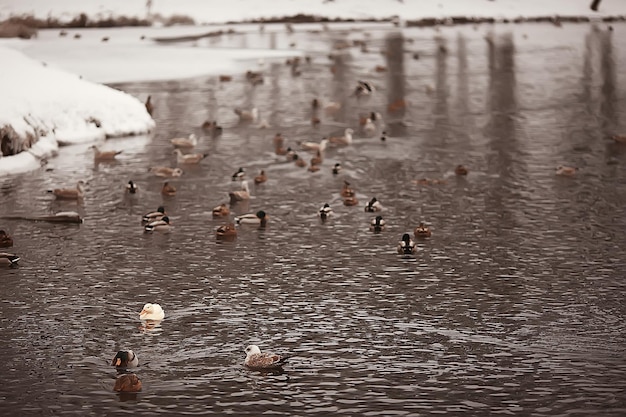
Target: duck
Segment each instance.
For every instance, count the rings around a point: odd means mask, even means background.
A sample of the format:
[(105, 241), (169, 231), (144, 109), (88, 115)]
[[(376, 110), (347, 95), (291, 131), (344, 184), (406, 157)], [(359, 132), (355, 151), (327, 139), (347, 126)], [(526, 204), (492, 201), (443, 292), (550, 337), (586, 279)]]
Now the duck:
[(384, 142), (387, 140), (387, 135), (386, 131), (384, 131), (381, 134), (380, 139), (383, 143)]
[(243, 180), (245, 176), (245, 171), (241, 166), (232, 176), (232, 181), (241, 180)]
[(351, 145), (353, 141), (353, 137), (352, 135), (354, 132), (352, 128), (346, 128), (343, 136), (335, 137), (330, 137), (329, 139), (330, 143), (332, 143), (338, 145)]
[(372, 137), (376, 134), (377, 128), (376, 124), (369, 118), (367, 118), (365, 124), (364, 124), (362, 129), (366, 136), (371, 137)]
[(241, 190), (237, 191), (233, 191), (229, 192), (229, 195), (231, 204), (241, 201), (250, 199), (250, 195), (248, 183), (246, 180), (242, 180), (244, 181), (241, 181)]
[(223, 131), (223, 128), (216, 122), (218, 121), (208, 121), (203, 122), (201, 128), (211, 134), (211, 137), (215, 138), (221, 135)]
[(359, 201), (358, 200), (355, 196), (347, 196), (349, 197), (344, 197), (344, 198), (343, 202), (345, 206), (354, 206), (358, 205)]
[(113, 150), (109, 151), (102, 151), (95, 145), (93, 145), (89, 148), (94, 149), (94, 160), (97, 161), (111, 161), (115, 160), (116, 156), (122, 153), (122, 151)]
[(326, 148), (329, 141), (327, 138), (323, 138), (320, 142), (306, 141), (301, 143), (300, 146), (302, 150), (317, 152), (323, 152)]
[(612, 135), (611, 138), (612, 139), (617, 143), (626, 143), (626, 134), (615, 134), (617, 135)]
[(254, 183), (258, 185), (259, 184), (265, 183), (267, 180), (267, 176), (264, 170), (261, 170), (259, 174), (260, 175), (255, 176), (254, 181)]
[(212, 212), (213, 217), (220, 217), (227, 216), (230, 214), (230, 210), (227, 205), (223, 203), (213, 209)]
[(397, 246), (397, 253), (406, 255), (413, 254), (417, 253), (417, 248), (415, 242), (411, 240), (409, 233), (404, 233), (400, 241)]
[(467, 175), (469, 171), (468, 170), (465, 166), (461, 165), (457, 165), (457, 166), (454, 171), (457, 176), (463, 176)]
[(17, 265), (17, 264), (20, 259), (20, 257), (14, 254), (2, 252), (0, 252), (0, 265), (7, 266), (13, 266)]
[(145, 303), (139, 315), (141, 320), (163, 320), (165, 317), (165, 313), (160, 304), (154, 303)]
[(350, 183), (348, 181), (344, 180), (344, 183), (340, 192), (340, 195), (343, 197), (352, 197), (355, 195), (355, 191), (350, 187)]
[(311, 165), (306, 169), (310, 172), (317, 172), (320, 170), (320, 166), (317, 164), (313, 163), (313, 158), (311, 161)]
[(284, 154), (287, 162), (291, 162), (297, 159), (297, 154), (291, 147), (287, 147)]
[(323, 160), (323, 158), (320, 150), (317, 150), (316, 154), (315, 156), (311, 158), (310, 162), (311, 166), (318, 165), (322, 164)]
[(379, 215), (370, 221), (370, 230), (376, 232), (381, 232), (384, 228), (386, 223), (382, 216)]
[(318, 210), (318, 215), (322, 221), (326, 220), (333, 214), (333, 210), (332, 209), (328, 203), (326, 203)]
[(250, 369), (257, 370), (263, 370), (280, 369), (286, 362), (288, 358), (274, 353), (262, 353), (260, 349), (257, 345), (250, 345), (245, 348), (246, 357), (243, 365)]
[(268, 218), (267, 214), (262, 210), (260, 210), (255, 213), (250, 213), (235, 217), (235, 223), (239, 225), (244, 224), (258, 225), (262, 227), (266, 226)]
[(382, 210), (383, 208), (382, 204), (375, 198), (377, 197), (373, 197), (366, 205), (364, 209), (365, 212), (377, 212)]
[(565, 176), (571, 176), (575, 175), (578, 170), (578, 168), (577, 167), (567, 166), (558, 166), (556, 169), (556, 175)]
[(127, 193), (132, 194), (136, 194), (138, 190), (138, 187), (131, 179), (127, 184), (125, 188)]
[(156, 220), (146, 224), (144, 228), (145, 232), (151, 232), (155, 231), (167, 233), (171, 230), (171, 226), (170, 221), (168, 216), (163, 216), (160, 220)]
[(56, 197), (57, 199), (72, 200), (79, 200), (84, 197), (85, 189), (85, 181), (79, 180), (77, 184), (76, 188), (64, 188), (60, 189), (58, 188), (51, 191)]
[(13, 246), (14, 242), (13, 243), (13, 238), (4, 231), (5, 230), (0, 230), (0, 247), (4, 248)]
[(184, 164), (196, 164), (200, 162), (200, 161), (208, 156), (208, 154), (195, 153), (189, 154), (183, 154), (180, 149), (176, 148), (174, 152), (177, 156), (177, 162)]
[(240, 108), (235, 108), (234, 111), (239, 117), (240, 122), (253, 122), (257, 121), (258, 117), (258, 109), (255, 107), (249, 110), (243, 110)]
[(357, 80), (357, 85), (354, 90), (354, 94), (357, 98), (371, 95), (375, 90), (375, 88), (369, 83), (368, 82), (359, 80), (358, 82)]
[(332, 169), (332, 173), (333, 175), (337, 175), (342, 171), (342, 167), (340, 163), (335, 163), (335, 164)]
[(418, 226), (415, 228), (414, 232), (414, 236), (417, 238), (427, 238), (431, 236), (431, 230), (426, 226), (425, 226), (423, 222), (420, 222)]
[(176, 189), (173, 185), (169, 184), (169, 182), (165, 181), (167, 182), (164, 182), (162, 187), (161, 194), (167, 196), (173, 196), (175, 195), (177, 190)]
[(159, 177), (179, 177), (183, 175), (184, 171), (180, 168), (173, 168), (161, 166), (157, 166), (155, 167), (151, 167), (149, 171)]
[(340, 111), (342, 106), (339, 102), (331, 101), (324, 106), (324, 111), (327, 116), (332, 116), (336, 114)]
[(307, 165), (306, 161), (304, 159), (300, 158), (298, 154), (294, 154), (293, 156), (293, 160), (296, 166), (301, 167), (306, 167)]
[(234, 224), (232, 223), (228, 223), (230, 224), (223, 225), (217, 228), (216, 231), (216, 237), (217, 239), (226, 240), (231, 240), (236, 238), (237, 236), (237, 231)]
[(152, 211), (147, 213), (143, 215), (142, 220), (142, 224), (145, 224), (150, 223), (154, 221), (160, 220), (165, 216), (166, 216), (165, 210), (163, 206), (159, 206), (156, 211)]
[(151, 95), (149, 95), (145, 103), (145, 107), (148, 114), (152, 116), (154, 110), (154, 106), (152, 102), (151, 101)]
[(124, 370), (124, 369), (137, 367), (139, 363), (137, 355), (132, 351), (134, 350), (119, 350), (114, 357), (111, 363), (111, 366), (115, 366), (117, 369)]
[(283, 147), (285, 140), (281, 133), (276, 133), (273, 139), (273, 143), (275, 148)]
[(196, 135), (192, 132), (187, 138), (181, 137), (170, 139), (170, 143), (176, 148), (192, 148), (196, 146), (198, 142)]
[(141, 391), (142, 387), (141, 381), (135, 373), (129, 372), (125, 372), (118, 375), (116, 379), (114, 384), (113, 391), (118, 392), (137, 392)]

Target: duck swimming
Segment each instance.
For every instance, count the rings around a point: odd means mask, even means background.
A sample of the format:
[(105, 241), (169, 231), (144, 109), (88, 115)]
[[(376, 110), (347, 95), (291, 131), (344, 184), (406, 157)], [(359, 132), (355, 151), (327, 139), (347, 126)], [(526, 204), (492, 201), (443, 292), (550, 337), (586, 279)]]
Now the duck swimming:
[(115, 366), (118, 369), (122, 369), (133, 368), (138, 366), (138, 358), (136, 354), (131, 350), (121, 350), (116, 353), (111, 363), (111, 366)]
[(116, 392), (137, 392), (141, 391), (142, 387), (141, 381), (135, 373), (129, 373), (125, 372), (120, 374), (119, 374), (115, 381), (113, 390)]
[(229, 224), (218, 227), (216, 231), (216, 237), (217, 239), (226, 240), (231, 240), (236, 238), (237, 236), (237, 231), (234, 224), (233, 223), (229, 223)]
[(382, 210), (383, 208), (382, 204), (375, 198), (377, 197), (373, 197), (366, 205), (364, 209), (365, 212), (377, 212)]
[(195, 134), (191, 133), (187, 138), (182, 138), (180, 137), (171, 139), (170, 142), (175, 148), (192, 148), (196, 146), (198, 142)]
[(250, 193), (248, 183), (246, 180), (242, 180), (244, 181), (241, 181), (241, 190), (237, 191), (233, 191), (229, 192), (229, 195), (231, 204), (233, 204), (239, 201), (241, 201), (250, 199)]
[(255, 213), (250, 213), (235, 217), (235, 224), (245, 224), (258, 225), (262, 227), (266, 226), (268, 218), (267, 214), (262, 210), (260, 210)]
[(227, 216), (230, 214), (230, 210), (227, 205), (223, 203), (213, 209), (212, 212), (213, 217), (218, 217)]
[(166, 214), (165, 215), (165, 210), (163, 206), (159, 206), (156, 211), (149, 212), (143, 215), (142, 220), (142, 224), (144, 224), (152, 222), (157, 220), (161, 220)]
[(351, 197), (355, 196), (355, 191), (350, 187), (350, 183), (348, 181), (344, 180), (344, 183), (340, 192), (340, 195), (343, 197)]
[(420, 222), (418, 226), (415, 228), (414, 232), (414, 236), (417, 238), (426, 238), (431, 236), (431, 232), (429, 228), (425, 226), (423, 222)]
[(415, 242), (411, 240), (409, 233), (404, 233), (400, 241), (397, 246), (397, 253), (407, 255), (414, 254), (417, 252), (417, 248)]
[(577, 167), (565, 166), (560, 166), (556, 168), (556, 175), (565, 176), (571, 176), (575, 175), (578, 170), (578, 168)]
[(371, 220), (370, 225), (370, 230), (374, 232), (381, 232), (384, 228), (386, 223), (382, 216), (376, 216), (375, 218)]
[(150, 172), (154, 174), (159, 177), (179, 177), (183, 175), (183, 170), (180, 168), (173, 168), (161, 166), (156, 166), (158, 167), (154, 167), (150, 168)]
[(351, 145), (353, 141), (353, 136), (354, 130), (351, 128), (346, 128), (343, 136), (337, 136), (339, 137), (334, 136), (329, 138), (329, 142), (338, 145)]
[(76, 188), (72, 188), (56, 189), (52, 190), (52, 192), (56, 197), (57, 199), (70, 200), (79, 200), (84, 197), (85, 189), (85, 181), (79, 180), (77, 184)]
[(138, 186), (131, 180), (130, 179), (125, 187), (127, 192), (130, 194), (136, 194), (138, 190)]
[(232, 181), (243, 180), (245, 176), (245, 171), (241, 166), (232, 176)]
[(156, 220), (149, 223), (144, 227), (145, 232), (155, 232), (153, 231), (168, 233), (171, 229), (170, 221), (168, 216), (163, 216), (160, 220)]
[(13, 266), (17, 265), (17, 264), (20, 259), (20, 257), (14, 254), (2, 252), (0, 252), (0, 265), (9, 266)]
[(177, 156), (177, 162), (184, 164), (198, 164), (202, 160), (208, 156), (208, 154), (195, 153), (187, 154), (183, 154), (180, 149), (176, 148), (174, 152)]
[(458, 165), (455, 169), (455, 174), (458, 176), (464, 176), (468, 174), (468, 169), (462, 165)]
[(267, 176), (264, 170), (261, 170), (259, 174), (260, 175), (255, 176), (254, 181), (254, 182), (256, 185), (264, 183), (267, 181)]
[(318, 215), (322, 221), (326, 220), (333, 214), (333, 210), (332, 209), (328, 203), (326, 203), (318, 210)]
[(0, 230), (0, 247), (4, 248), (13, 246), (13, 240), (11, 236), (7, 234), (4, 230)]
[(165, 195), (166, 196), (172, 196), (176, 195), (176, 188), (168, 182), (164, 182), (162, 187), (161, 194)]
[(163, 320), (165, 316), (164, 311), (160, 305), (155, 303), (146, 303), (143, 308), (139, 315), (141, 320)]
[(262, 353), (260, 349), (257, 345), (250, 345), (245, 348), (246, 356), (244, 363), (245, 366), (251, 369), (260, 370), (264, 370), (281, 368), (286, 362), (287, 358), (277, 354), (269, 353)]

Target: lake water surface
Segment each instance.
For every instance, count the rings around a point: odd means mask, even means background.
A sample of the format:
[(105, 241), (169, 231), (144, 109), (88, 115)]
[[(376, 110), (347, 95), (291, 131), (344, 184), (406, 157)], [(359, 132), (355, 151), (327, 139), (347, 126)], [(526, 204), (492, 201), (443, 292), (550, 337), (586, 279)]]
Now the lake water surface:
[[(153, 95), (157, 128), (152, 136), (111, 139), (103, 147), (123, 150), (116, 163), (94, 163), (89, 145), (68, 146), (41, 171), (0, 179), (0, 214), (44, 214), (77, 209), (86, 219), (81, 226), (2, 220), (0, 226), (14, 236), (20, 267), (1, 269), (0, 312), (0, 414), (5, 415), (386, 415), (453, 415), (616, 416), (626, 414), (625, 294), (626, 248), (626, 147), (607, 138), (626, 130), (626, 26), (527, 24), (429, 29), (339, 25), (328, 31), (299, 29), (288, 35), (281, 25), (196, 42), (198, 47), (299, 49), (312, 58), (295, 72), (284, 62), (251, 62), (247, 69), (264, 72), (264, 84), (253, 86), (238, 73), (230, 83), (213, 76), (157, 83), (115, 85), (141, 99)], [(240, 225), (235, 242), (217, 242), (214, 230), (226, 220), (212, 218), (211, 208), (228, 200), (228, 192), (239, 187), (230, 177), (241, 166), (251, 180), (263, 168), (270, 179), (263, 185), (251, 184), (251, 201), (231, 207), (234, 214), (265, 210), (270, 218), (266, 229)], [(289, 145), (339, 134), (347, 127), (355, 128), (353, 145), (326, 149), (320, 172), (311, 173), (275, 154), (272, 139), (280, 131)], [(196, 150), (210, 154), (198, 166), (184, 167), (185, 175), (169, 180), (178, 190), (176, 197), (161, 197), (162, 179), (147, 172), (154, 165), (177, 166), (169, 139), (194, 132), (200, 138)], [(119, 395), (112, 391), (116, 374), (110, 359), (123, 347), (137, 352), (143, 389), (139, 394)], [(292, 356), (283, 373), (263, 374), (242, 368), (246, 344)], [(416, 256), (400, 257), (394, 248), (404, 232), (411, 233), (421, 220), (432, 228), (432, 238), (419, 242)], [(174, 226), (170, 234), (144, 234), (140, 215), (164, 204)], [(80, 178), (89, 181), (83, 204), (55, 202), (47, 189), (74, 185)], [(387, 141), (364, 135), (357, 117), (375, 110), (385, 119)], [(386, 231), (372, 234), (364, 204), (374, 196), (385, 206)], [(147, 329), (138, 319), (145, 302), (159, 302), (167, 317), (157, 328)], [(311, 100), (342, 102), (342, 109), (331, 118), (322, 111), (319, 127), (311, 126)], [(270, 128), (239, 123), (232, 109), (256, 106)], [(344, 206), (338, 191), (346, 179), (357, 192), (358, 207)], [(357, 80), (369, 80), (377, 89), (369, 99), (351, 96)], [(207, 118), (223, 125), (223, 135), (214, 138), (199, 127)], [(315, 213), (327, 201), (335, 215), (323, 224)], [(573, 178), (554, 175), (559, 164), (579, 167)], [(124, 195), (124, 185), (132, 178), (141, 189), (132, 199)], [(469, 168), (467, 177), (453, 175), (458, 163)], [(422, 185), (421, 178), (440, 179), (440, 184)], [(344, 167), (338, 176), (330, 171), (337, 161)], [(387, 112), (403, 98), (407, 106)], [(336, 50), (346, 40), (350, 47)]]

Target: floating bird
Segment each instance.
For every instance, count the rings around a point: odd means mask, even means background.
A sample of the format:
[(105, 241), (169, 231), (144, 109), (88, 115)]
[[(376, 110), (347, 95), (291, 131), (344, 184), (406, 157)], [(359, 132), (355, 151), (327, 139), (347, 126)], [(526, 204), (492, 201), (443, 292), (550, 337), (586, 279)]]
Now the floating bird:
[(142, 388), (142, 384), (140, 380), (135, 373), (129, 373), (125, 372), (120, 374), (119, 374), (115, 381), (113, 391), (118, 392), (139, 392)]
[(431, 230), (426, 226), (425, 226), (423, 222), (420, 222), (418, 226), (415, 228), (414, 232), (414, 236), (417, 238), (426, 238), (431, 236)]
[(362, 128), (362, 129), (366, 136), (371, 137), (373, 137), (376, 133), (377, 129), (378, 129), (375, 123), (369, 118), (367, 118), (365, 123)]
[(302, 150), (311, 151), (315, 152), (319, 151), (323, 152), (326, 148), (329, 141), (327, 138), (323, 138), (318, 144), (318, 142), (306, 141), (301, 143), (300, 146)]
[(234, 181), (239, 180), (243, 180), (245, 176), (245, 171), (241, 166), (232, 176), (232, 180)]
[(254, 181), (256, 185), (261, 184), (266, 182), (267, 180), (267, 176), (264, 170), (261, 170), (259, 174), (260, 175), (255, 176)]
[(373, 197), (366, 205), (364, 209), (367, 212), (377, 212), (382, 210), (383, 208), (382, 204), (375, 198), (377, 197)]
[(347, 196), (349, 197), (344, 197), (344, 198), (343, 202), (345, 206), (355, 206), (359, 204), (358, 199), (354, 196)]
[(121, 370), (129, 368), (133, 368), (138, 366), (138, 358), (136, 354), (131, 350), (121, 350), (116, 353), (111, 363), (111, 366), (115, 366), (116, 368)]
[(370, 230), (376, 232), (381, 232), (384, 228), (386, 223), (384, 219), (379, 215), (372, 219), (370, 223)]
[(245, 349), (246, 357), (243, 364), (250, 369), (259, 370), (263, 370), (280, 369), (286, 362), (288, 358), (277, 354), (269, 353), (262, 353), (260, 349), (257, 345), (250, 345)]
[(156, 220), (149, 223), (144, 227), (145, 232), (152, 232), (154, 231), (168, 233), (171, 229), (170, 221), (168, 216), (163, 216), (160, 220)]
[(143, 308), (139, 315), (141, 320), (163, 320), (165, 316), (164, 311), (160, 305), (155, 303), (146, 303)]
[(626, 143), (626, 134), (622, 134), (620, 135), (612, 135), (611, 138), (612, 139), (617, 143)]
[(307, 165), (306, 161), (304, 159), (300, 158), (298, 154), (294, 153), (293, 158), (295, 165), (302, 168), (302, 167), (306, 167)]
[(131, 179), (127, 184), (125, 188), (128, 193), (131, 194), (136, 194), (138, 190), (138, 187)]
[(150, 168), (150, 172), (154, 173), (156, 176), (163, 177), (179, 177), (183, 175), (183, 170), (180, 168), (174, 168), (159, 166), (155, 167)]
[(343, 136), (334, 137), (330, 137), (329, 140), (332, 143), (338, 145), (348, 145), (352, 144), (353, 140), (353, 136), (352, 135), (354, 132), (352, 128), (346, 128)]
[(142, 224), (145, 224), (150, 223), (157, 220), (160, 220), (166, 215), (165, 210), (163, 206), (159, 206), (156, 211), (149, 212), (143, 215), (142, 220)]
[(324, 106), (324, 111), (327, 116), (332, 116), (338, 113), (341, 109), (342, 105), (338, 102), (331, 101)]
[(256, 107), (249, 110), (243, 110), (239, 108), (235, 108), (234, 111), (239, 117), (240, 122), (253, 122), (257, 121), (258, 117), (258, 110)]
[(418, 251), (415, 242), (412, 241), (409, 234), (405, 233), (402, 237), (401, 241), (397, 244), (397, 253), (406, 255), (410, 254), (414, 254)]
[(196, 146), (198, 142), (197, 137), (194, 133), (192, 133), (186, 138), (180, 137), (174, 138), (170, 140), (171, 144), (176, 148), (192, 148)]
[(332, 209), (328, 203), (326, 203), (318, 210), (318, 215), (322, 221), (326, 220), (333, 214), (333, 210)]
[(282, 135), (281, 133), (276, 133), (273, 139), (273, 143), (275, 147), (276, 148), (281, 147), (284, 145), (285, 139)]
[(357, 97), (368, 96), (372, 94), (375, 90), (373, 86), (369, 83), (364, 81), (358, 80), (356, 88), (355, 86), (354, 95)]
[(343, 197), (352, 197), (355, 195), (355, 191), (350, 187), (350, 183), (348, 181), (344, 180), (344, 183), (340, 192), (340, 195)]
[(167, 182), (164, 182), (162, 187), (161, 194), (167, 196), (173, 196), (175, 195), (177, 190), (176, 189), (174, 186), (169, 184), (169, 182), (165, 181)]
[(243, 224), (259, 225), (261, 227), (265, 227), (267, 223), (268, 218), (269, 218), (263, 210), (260, 210), (255, 213), (250, 213), (235, 217), (235, 223), (240, 225)]
[(94, 160), (99, 161), (111, 161), (115, 160), (116, 156), (122, 153), (122, 151), (114, 151), (116, 150), (108, 151), (101, 151), (96, 145), (92, 145), (90, 148), (94, 149)]
[(13, 246), (13, 238), (9, 235), (3, 230), (0, 230), (0, 247), (4, 248)]
[(565, 176), (574, 176), (578, 170), (578, 168), (577, 167), (565, 166), (558, 166), (556, 169), (556, 175)]
[(229, 192), (229, 195), (231, 204), (233, 204), (239, 201), (241, 201), (250, 199), (250, 193), (248, 183), (246, 180), (242, 180), (244, 181), (241, 181), (241, 190), (237, 191), (233, 191)]
[(321, 169), (320, 168), (319, 164), (314, 163), (314, 161), (316, 158), (315, 156), (311, 161), (311, 165), (309, 166), (307, 170), (310, 172), (317, 172)]
[(212, 213), (213, 217), (218, 217), (227, 216), (230, 214), (230, 210), (226, 204), (220, 204), (220, 205), (213, 208)]
[(223, 130), (221, 126), (217, 124), (217, 121), (204, 121), (201, 128), (211, 134), (212, 137), (216, 137), (222, 134)]
[(56, 197), (57, 199), (74, 200), (78, 200), (84, 198), (85, 188), (85, 181), (79, 180), (77, 184), (76, 188), (72, 189), (73, 188), (55, 189), (51, 191)]
[(322, 164), (323, 160), (323, 158), (320, 150), (318, 150), (315, 156), (311, 158), (310, 163), (312, 167), (318, 165)]
[(8, 266), (12, 266), (17, 265), (17, 264), (20, 259), (20, 257), (14, 254), (2, 252), (0, 252), (0, 265)]
[(183, 154), (180, 149), (176, 148), (174, 152), (177, 156), (177, 162), (185, 164), (196, 164), (200, 162), (200, 161), (208, 156), (208, 154), (195, 153), (189, 154)]
[(233, 223), (229, 223), (229, 224), (218, 227), (216, 231), (216, 237), (217, 239), (226, 240), (232, 240), (236, 238), (237, 236), (237, 229), (236, 231), (235, 226)]
[(148, 114), (152, 115), (154, 110), (154, 107), (151, 101), (151, 96), (149, 95), (145, 103), (145, 107)]
[(341, 164), (336, 162), (332, 169), (332, 171), (333, 175), (337, 175), (341, 172), (342, 168)]
[(464, 176), (468, 174), (468, 169), (462, 165), (458, 165), (455, 169), (455, 174), (458, 176)]

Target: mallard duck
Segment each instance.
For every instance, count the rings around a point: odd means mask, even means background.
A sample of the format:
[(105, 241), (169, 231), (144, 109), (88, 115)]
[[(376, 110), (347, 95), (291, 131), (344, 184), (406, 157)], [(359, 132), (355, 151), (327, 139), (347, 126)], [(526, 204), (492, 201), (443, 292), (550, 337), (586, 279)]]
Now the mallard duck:
[(195, 153), (189, 154), (183, 154), (180, 149), (176, 148), (174, 152), (177, 156), (177, 162), (184, 164), (196, 164), (200, 162), (200, 161), (208, 156), (208, 154)]
[(468, 174), (468, 169), (462, 165), (458, 165), (455, 169), (455, 174), (459, 176), (464, 176)]
[(150, 223), (157, 220), (160, 220), (166, 215), (165, 210), (163, 206), (159, 206), (156, 211), (149, 212), (143, 215), (142, 220), (142, 224), (145, 224)]
[(355, 191), (350, 187), (350, 183), (348, 181), (344, 180), (344, 183), (340, 192), (340, 195), (343, 197), (352, 197), (355, 195)]
[(409, 254), (414, 254), (417, 252), (417, 248), (415, 242), (411, 240), (409, 233), (404, 233), (400, 241), (397, 246), (397, 253), (406, 255)]
[(160, 305), (155, 303), (146, 303), (143, 308), (139, 315), (141, 320), (163, 320), (165, 316), (164, 311)]
[(176, 148), (192, 148), (196, 146), (198, 142), (196, 135), (192, 133), (186, 138), (178, 137), (170, 140), (171, 144)]
[(366, 136), (371, 137), (372, 137), (376, 134), (377, 128), (376, 123), (375, 125), (374, 121), (369, 118), (367, 118), (365, 124), (364, 124), (362, 129)]
[(156, 220), (149, 223), (144, 227), (145, 232), (154, 232), (154, 231), (167, 233), (171, 230), (171, 226), (170, 221), (168, 216), (163, 216), (160, 220)]
[(131, 179), (127, 184), (125, 188), (127, 193), (132, 194), (136, 194), (138, 190), (138, 187)]
[(145, 108), (149, 115), (152, 115), (154, 110), (154, 107), (152, 102), (151, 101), (151, 96), (149, 95), (145, 103)]
[(131, 350), (119, 350), (114, 357), (111, 363), (111, 366), (114, 366), (118, 369), (122, 369), (133, 368), (138, 366), (138, 358), (136, 354)]
[(250, 213), (235, 217), (235, 224), (245, 224), (258, 225), (262, 227), (266, 226), (268, 217), (264, 211), (260, 210), (255, 213)]
[(216, 238), (218, 239), (227, 240), (231, 240), (236, 238), (237, 236), (237, 231), (234, 224), (233, 223), (229, 223), (229, 224), (218, 227), (216, 231)]
[(328, 203), (326, 203), (318, 210), (318, 215), (322, 221), (326, 220), (333, 214), (333, 210), (332, 209)]
[(0, 252), (0, 265), (8, 266), (12, 266), (17, 265), (17, 264), (20, 259), (20, 257), (14, 254), (7, 253), (3, 252)]
[(241, 166), (232, 176), (232, 181), (241, 180), (243, 180), (245, 176), (245, 171)]
[(565, 166), (558, 166), (556, 169), (556, 175), (565, 176), (571, 176), (575, 175), (578, 170), (578, 168), (577, 167)]
[(231, 204), (241, 201), (250, 199), (250, 193), (248, 183), (246, 180), (242, 180), (244, 181), (241, 181), (241, 190), (237, 191), (233, 191), (229, 192), (229, 195)]
[(366, 205), (364, 209), (365, 212), (377, 212), (382, 210), (383, 208), (382, 204), (375, 198), (377, 197), (373, 197)]
[(323, 138), (319, 143), (317, 142), (306, 141), (301, 143), (300, 146), (302, 150), (317, 152), (323, 152), (326, 148), (329, 141), (327, 138)]
[(141, 391), (142, 385), (141, 381), (135, 373), (129, 373), (125, 372), (118, 375), (115, 382), (113, 389), (116, 392), (137, 392)]
[(157, 167), (152, 167), (150, 168), (150, 172), (154, 173), (156, 176), (161, 177), (179, 177), (183, 175), (183, 170), (180, 168), (173, 168), (161, 166), (155, 166)]
[(79, 180), (75, 189), (70, 188), (60, 189), (55, 189), (51, 191), (56, 197), (57, 199), (74, 200), (78, 200), (84, 198), (85, 188), (85, 183), (83, 180)]
[(13, 238), (9, 235), (3, 230), (0, 230), (0, 247), (4, 248), (13, 246)]
[(226, 204), (220, 204), (220, 205), (213, 208), (212, 213), (213, 217), (220, 217), (227, 216), (230, 214), (230, 210)]
[(249, 110), (243, 110), (240, 108), (235, 108), (234, 111), (239, 117), (240, 122), (253, 122), (257, 121), (258, 117), (258, 110), (256, 107)]
[(310, 161), (311, 166), (318, 165), (322, 164), (323, 160), (323, 159), (322, 155), (319, 149), (316, 153), (316, 156), (312, 157)]
[(170, 183), (166, 181), (167, 182), (164, 182), (162, 187), (161, 194), (167, 196), (172, 196), (176, 195), (176, 188), (172, 185), (168, 184)]
[(118, 151), (114, 150), (110, 151), (101, 151), (96, 145), (92, 145), (90, 148), (94, 149), (94, 160), (99, 161), (113, 161), (116, 157), (118, 155), (122, 153), (122, 151)]
[(353, 141), (353, 137), (352, 135), (354, 132), (352, 128), (346, 128), (343, 136), (335, 137), (330, 137), (329, 140), (332, 143), (338, 145), (351, 145)]
[(346, 206), (354, 206), (358, 205), (359, 201), (358, 200), (355, 196), (347, 196), (349, 197), (344, 197), (343, 204)]
[(264, 170), (261, 170), (259, 174), (260, 175), (255, 176), (254, 181), (256, 185), (261, 184), (267, 181), (267, 176)]
[(245, 348), (246, 356), (243, 364), (250, 369), (261, 370), (267, 370), (281, 368), (286, 362), (288, 358), (274, 353), (262, 353), (260, 349), (257, 345), (250, 345)]
[(285, 139), (282, 135), (281, 133), (276, 133), (273, 139), (273, 143), (276, 148), (281, 147), (284, 145)]
[(369, 83), (368, 82), (359, 80), (358, 82), (357, 80), (357, 86), (355, 87), (354, 94), (357, 97), (368, 96), (372, 94), (375, 90), (375, 88)]
[(379, 215), (372, 219), (370, 223), (370, 230), (375, 232), (379, 232), (383, 230), (385, 226), (386, 223), (384, 219)]
[(298, 154), (294, 154), (293, 157), (294, 164), (299, 167), (306, 167), (307, 165), (306, 161), (304, 159), (300, 158)]
[(336, 162), (332, 169), (332, 171), (333, 175), (337, 175), (341, 172), (342, 168), (341, 164)]
[(417, 238), (426, 238), (431, 236), (431, 230), (426, 226), (425, 226), (423, 222), (420, 222), (418, 226), (415, 228), (414, 232), (414, 236)]

